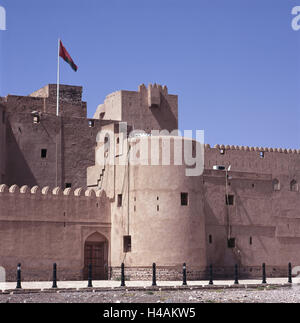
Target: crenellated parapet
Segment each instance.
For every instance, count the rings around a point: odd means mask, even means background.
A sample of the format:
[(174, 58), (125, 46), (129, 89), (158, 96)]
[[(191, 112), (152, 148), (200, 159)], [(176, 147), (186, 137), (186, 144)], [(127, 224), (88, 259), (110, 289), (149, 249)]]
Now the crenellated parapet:
[(48, 196), (74, 197), (95, 198), (100, 198), (103, 192), (97, 190), (91, 189), (80, 188), (74, 189), (70, 188), (62, 189), (60, 187), (56, 187), (52, 189), (48, 186), (42, 188), (37, 186), (31, 188), (25, 185), (25, 186), (20, 187), (16, 185), (13, 185), (9, 187), (5, 184), (1, 184), (0, 187), (0, 196), (6, 194), (25, 195), (34, 195), (39, 196), (37, 195)]
[(93, 189), (79, 188), (75, 189), (71, 188), (62, 189), (59, 187), (51, 188), (48, 186), (44, 187), (34, 186), (35, 187), (24, 186), (20, 187), (16, 185), (8, 186), (3, 183), (0, 187), (0, 221), (45, 221), (51, 223), (59, 223), (66, 225), (69, 223), (83, 223), (96, 225), (99, 223), (110, 223), (110, 201), (105, 192)]
[(159, 107), (161, 104), (161, 95), (167, 96), (168, 94), (168, 90), (166, 86), (162, 87), (161, 85), (157, 85), (156, 82), (154, 85), (150, 84), (149, 83), (148, 90), (148, 104), (149, 108), (154, 107)]
[(247, 151), (266, 152), (273, 152), (289, 154), (300, 154), (300, 149), (294, 149), (278, 148), (258, 147), (245, 146), (229, 145), (223, 145), (218, 144), (213, 147), (212, 148), (209, 144), (205, 144), (205, 149), (209, 150), (210, 149), (228, 150)]

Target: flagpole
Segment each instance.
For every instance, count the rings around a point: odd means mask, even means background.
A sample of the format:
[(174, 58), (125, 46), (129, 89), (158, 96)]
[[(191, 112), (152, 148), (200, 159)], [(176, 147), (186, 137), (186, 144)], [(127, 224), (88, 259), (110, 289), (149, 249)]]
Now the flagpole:
[[(59, 116), (59, 97), (60, 93), (59, 92), (60, 74), (60, 61), (59, 57), (60, 51), (60, 39), (58, 39), (58, 49), (57, 66), (57, 109), (56, 114), (58, 118)], [(58, 141), (59, 133), (57, 133), (56, 136), (56, 173), (56, 188), (58, 185)], [(60, 132), (60, 129), (59, 130)]]
[(58, 49), (57, 66), (57, 111), (56, 113), (58, 117), (59, 115), (59, 91), (60, 75), (60, 66), (59, 62), (60, 62), (59, 58), (60, 50), (60, 39), (58, 39)]

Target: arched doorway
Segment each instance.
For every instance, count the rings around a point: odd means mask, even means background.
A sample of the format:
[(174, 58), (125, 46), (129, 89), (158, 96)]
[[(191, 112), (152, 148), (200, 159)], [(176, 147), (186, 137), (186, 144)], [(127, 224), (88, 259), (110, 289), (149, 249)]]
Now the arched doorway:
[(108, 280), (108, 242), (106, 238), (102, 235), (97, 232), (87, 238), (85, 242), (84, 249), (84, 266), (83, 275), (84, 280), (88, 280), (88, 267), (90, 263), (92, 266), (92, 276), (93, 280)]

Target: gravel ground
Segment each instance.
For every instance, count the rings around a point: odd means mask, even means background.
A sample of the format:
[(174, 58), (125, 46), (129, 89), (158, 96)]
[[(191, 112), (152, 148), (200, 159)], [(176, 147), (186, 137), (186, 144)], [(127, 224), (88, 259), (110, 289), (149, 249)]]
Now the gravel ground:
[(132, 291), (86, 292), (75, 292), (45, 293), (19, 294), (14, 295), (10, 294), (4, 294), (0, 295), (0, 303), (275, 303), (300, 303), (300, 286), (296, 285), (291, 287), (261, 287), (250, 289), (231, 289), (209, 290), (195, 290), (159, 291)]

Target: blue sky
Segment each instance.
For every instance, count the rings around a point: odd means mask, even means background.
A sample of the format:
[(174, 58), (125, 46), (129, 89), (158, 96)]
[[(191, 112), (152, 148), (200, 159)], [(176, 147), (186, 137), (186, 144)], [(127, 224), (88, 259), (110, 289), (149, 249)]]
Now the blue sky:
[(205, 129), (205, 142), (212, 144), (227, 144), (272, 147), (299, 148), (300, 68), (300, 29), (297, 33), (291, 27), (292, 16), (291, 11), (293, 7), (300, 4), (300, 0), (118, 0), (54, 0), (50, 1), (32, 0), (0, 0), (0, 4), (7, 9), (7, 32), (0, 31), (0, 95), (15, 94), (26, 95), (49, 83), (56, 83), (57, 41), (59, 36), (79, 67), (77, 74), (65, 63), (61, 62), (61, 82), (65, 84), (80, 85), (84, 86), (84, 98), (88, 103), (88, 115), (92, 116), (98, 104), (102, 103), (108, 94), (120, 89), (136, 90), (139, 84), (157, 83), (167, 85), (170, 93), (179, 95), (180, 129)]

